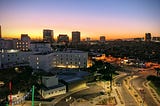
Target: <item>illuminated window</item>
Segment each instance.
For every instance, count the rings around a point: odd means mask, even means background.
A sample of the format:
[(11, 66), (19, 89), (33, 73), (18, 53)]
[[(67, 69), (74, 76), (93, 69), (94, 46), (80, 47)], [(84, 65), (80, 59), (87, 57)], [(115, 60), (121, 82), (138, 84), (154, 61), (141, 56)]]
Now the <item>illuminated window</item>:
[(37, 66), (39, 63), (40, 62), (37, 62)]
[(36, 59), (39, 60), (38, 56)]

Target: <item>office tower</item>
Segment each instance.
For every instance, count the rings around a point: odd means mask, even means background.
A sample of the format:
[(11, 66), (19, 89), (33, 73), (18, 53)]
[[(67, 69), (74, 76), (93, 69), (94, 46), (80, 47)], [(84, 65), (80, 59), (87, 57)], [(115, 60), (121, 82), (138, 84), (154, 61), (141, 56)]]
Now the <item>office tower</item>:
[(51, 43), (53, 43), (53, 30), (48, 29), (44, 29), (43, 32), (43, 41)]
[(0, 28), (0, 39), (2, 37), (1, 32), (1, 25)]
[(30, 36), (29, 38), (28, 34), (21, 34), (21, 41), (31, 42), (30, 41)]
[(103, 42), (104, 44), (105, 40), (105, 36), (100, 36), (100, 42)]
[(72, 34), (72, 42), (73, 44), (77, 44), (80, 43), (80, 32), (78, 31), (73, 31)]
[(89, 37), (87, 37), (86, 40), (88, 42), (92, 39)]
[(151, 41), (151, 33), (145, 33), (145, 41)]
[(59, 34), (58, 38), (57, 39), (57, 43), (62, 43), (66, 44), (69, 43), (69, 37), (65, 34)]

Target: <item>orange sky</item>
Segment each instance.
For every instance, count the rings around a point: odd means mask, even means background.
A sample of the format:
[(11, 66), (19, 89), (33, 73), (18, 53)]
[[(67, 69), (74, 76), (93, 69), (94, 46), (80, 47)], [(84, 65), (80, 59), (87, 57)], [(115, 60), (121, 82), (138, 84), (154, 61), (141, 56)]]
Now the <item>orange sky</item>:
[(106, 39), (118, 39), (127, 38), (144, 37), (145, 33), (152, 33), (152, 36), (160, 36), (160, 13), (159, 15), (160, 5), (159, 7), (160, 1), (158, 0), (121, 0), (121, 2), (118, 0), (101, 0), (101, 2), (98, 0), (39, 0), (28, 0), (24, 1), (20, 0), (0, 0), (0, 24), (2, 28), (2, 37), (10, 37), (14, 38), (16, 37), (20, 37), (21, 34), (26, 33), (32, 38), (36, 38), (38, 39), (43, 37), (42, 33), (43, 29), (50, 29), (54, 30), (54, 38), (56, 39), (59, 34), (67, 34), (71, 40), (71, 31), (80, 31), (82, 39), (89, 37), (92, 39), (99, 39), (99, 36), (106, 36)]

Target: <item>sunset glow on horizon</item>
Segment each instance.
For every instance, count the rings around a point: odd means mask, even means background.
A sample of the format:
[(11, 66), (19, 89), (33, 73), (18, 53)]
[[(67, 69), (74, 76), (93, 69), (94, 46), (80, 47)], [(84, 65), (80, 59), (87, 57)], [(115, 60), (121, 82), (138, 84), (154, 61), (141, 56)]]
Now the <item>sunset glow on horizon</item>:
[(18, 37), (19, 38), (21, 34), (26, 33), (32, 38), (36, 38), (37, 39), (42, 38), (43, 34), (43, 29), (50, 29), (54, 30), (54, 38), (57, 39), (58, 34), (67, 34), (71, 38), (71, 31), (80, 31), (82, 39), (89, 37), (92, 39), (99, 39), (99, 36), (106, 36), (106, 39), (118, 39), (127, 38), (144, 37), (145, 32), (150, 32), (154, 36), (160, 36), (160, 0), (0, 0), (0, 23), (2, 30), (2, 37), (10, 37), (14, 38)]

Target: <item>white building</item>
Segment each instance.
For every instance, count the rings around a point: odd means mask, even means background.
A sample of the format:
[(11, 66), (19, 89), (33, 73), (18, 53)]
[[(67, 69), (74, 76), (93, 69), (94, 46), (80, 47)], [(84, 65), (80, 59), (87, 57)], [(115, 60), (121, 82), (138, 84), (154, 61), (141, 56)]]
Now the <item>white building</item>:
[(58, 80), (57, 76), (43, 76), (42, 79), (42, 83), (47, 87), (51, 87), (57, 85), (58, 85)]
[(30, 55), (34, 53), (30, 52), (22, 52), (18, 50), (14, 50), (13, 49), (9, 50), (2, 50), (0, 54), (1, 58), (1, 68), (6, 68), (18, 66), (24, 66), (29, 65), (29, 63)]
[(75, 50), (68, 50), (66, 51), (58, 52), (54, 52), (53, 60), (52, 63), (53, 67), (57, 67), (68, 68), (85, 68), (87, 67), (88, 53), (86, 52)]
[(31, 42), (30, 47), (30, 49), (34, 52), (40, 52), (42, 53), (47, 52), (51, 52), (52, 51), (51, 44), (48, 42)]
[(48, 53), (42, 53), (34, 54), (30, 56), (30, 66), (34, 69), (40, 69), (48, 71), (48, 70), (56, 67), (67, 68), (86, 68), (87, 66), (88, 54), (89, 53), (75, 50), (68, 50), (66, 51), (56, 52), (50, 53), (46, 54)]
[(43, 76), (42, 78), (42, 82), (44, 86), (43, 86), (39, 92), (42, 96), (44, 99), (51, 98), (51, 97), (63, 94), (67, 93), (66, 92), (66, 86), (60, 83), (58, 83), (58, 77), (54, 75), (55, 76)]
[(50, 64), (52, 64), (53, 54), (51, 53), (36, 53), (38, 54), (34, 54), (30, 55), (30, 59), (29, 63), (30, 61), (30, 65), (33, 69), (40, 70), (38, 69), (46, 70), (46, 71), (50, 69), (52, 65)]

